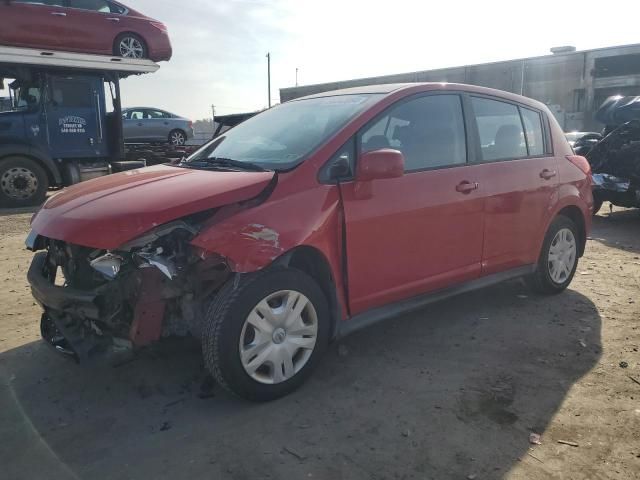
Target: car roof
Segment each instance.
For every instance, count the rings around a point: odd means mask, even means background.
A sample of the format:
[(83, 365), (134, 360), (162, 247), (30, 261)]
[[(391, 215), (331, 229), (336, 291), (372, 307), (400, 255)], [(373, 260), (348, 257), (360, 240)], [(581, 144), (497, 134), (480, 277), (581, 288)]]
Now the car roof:
[(315, 98), (344, 95), (381, 94), (386, 96), (394, 94), (398, 92), (405, 91), (409, 94), (436, 90), (443, 91), (461, 91), (472, 93), (497, 97), (527, 105), (539, 109), (546, 109), (545, 105), (537, 100), (501, 90), (474, 85), (456, 83), (438, 82), (418, 82), (414, 83), (401, 83), (368, 85), (324, 92), (299, 98), (292, 101)]

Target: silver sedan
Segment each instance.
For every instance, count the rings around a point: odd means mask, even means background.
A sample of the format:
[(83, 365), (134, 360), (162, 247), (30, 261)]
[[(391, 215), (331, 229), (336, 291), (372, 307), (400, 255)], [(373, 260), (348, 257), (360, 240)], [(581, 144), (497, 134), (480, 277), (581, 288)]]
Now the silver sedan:
[(191, 120), (179, 116), (159, 109), (140, 107), (123, 109), (123, 123), (124, 137), (126, 142), (140, 142), (144, 143), (153, 142), (168, 142), (174, 145), (182, 146), (194, 136), (193, 124)]

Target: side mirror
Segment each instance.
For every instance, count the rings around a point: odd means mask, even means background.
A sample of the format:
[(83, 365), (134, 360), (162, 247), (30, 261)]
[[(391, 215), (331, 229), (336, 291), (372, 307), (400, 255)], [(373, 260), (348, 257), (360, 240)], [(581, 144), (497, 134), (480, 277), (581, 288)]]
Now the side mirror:
[(400, 151), (392, 149), (381, 149), (364, 153), (359, 156), (358, 160), (356, 178), (357, 181), (368, 181), (382, 179), (398, 178), (404, 175), (404, 156)]

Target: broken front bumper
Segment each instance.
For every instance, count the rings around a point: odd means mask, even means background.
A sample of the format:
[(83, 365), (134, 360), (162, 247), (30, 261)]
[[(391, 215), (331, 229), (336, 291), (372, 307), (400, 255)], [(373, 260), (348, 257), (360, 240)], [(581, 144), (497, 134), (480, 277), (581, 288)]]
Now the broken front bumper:
[(28, 273), (28, 280), (34, 297), (44, 310), (41, 320), (41, 332), (43, 339), (61, 353), (79, 362), (94, 361), (106, 362), (119, 361), (132, 351), (131, 342), (105, 335), (94, 321), (101, 319), (101, 294), (96, 291), (86, 291), (54, 285), (45, 275), (47, 253), (39, 253), (34, 258)]

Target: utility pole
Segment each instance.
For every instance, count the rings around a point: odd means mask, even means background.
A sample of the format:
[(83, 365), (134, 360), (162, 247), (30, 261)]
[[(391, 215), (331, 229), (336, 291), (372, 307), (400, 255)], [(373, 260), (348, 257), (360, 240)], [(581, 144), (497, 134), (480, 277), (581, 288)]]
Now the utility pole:
[(298, 73), (299, 69), (300, 68), (296, 67), (296, 75), (295, 79), (296, 78), (295, 85), (297, 88), (298, 84)]
[(266, 58), (267, 58), (268, 74), (268, 107), (271, 108), (271, 83), (270, 62), (270, 53), (267, 53)]
[(211, 106), (212, 114), (212, 126), (214, 126), (215, 122), (215, 105), (212, 104)]

